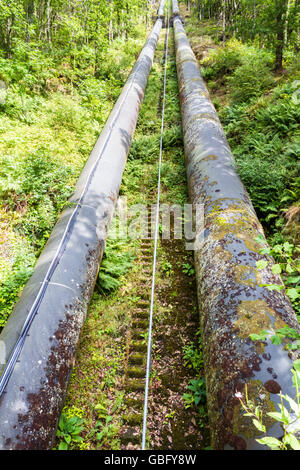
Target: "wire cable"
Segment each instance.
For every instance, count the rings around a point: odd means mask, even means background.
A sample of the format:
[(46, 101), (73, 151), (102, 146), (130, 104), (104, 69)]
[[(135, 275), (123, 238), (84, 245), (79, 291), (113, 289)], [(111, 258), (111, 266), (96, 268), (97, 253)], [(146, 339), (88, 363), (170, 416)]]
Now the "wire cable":
[(160, 191), (161, 172), (162, 152), (165, 107), (166, 87), (167, 68), (168, 56), (169, 21), (169, 7), (168, 5), (167, 22), (167, 31), (165, 51), (164, 83), (163, 88), (163, 99), (162, 112), (161, 131), (160, 140), (159, 161), (157, 193), (156, 215), (155, 224), (155, 237), (154, 248), (153, 263), (152, 282), (149, 320), (148, 341), (147, 353), (146, 376), (145, 387), (144, 410), (143, 419), (142, 442), (142, 450), (145, 450), (146, 441), (147, 423), (148, 396), (149, 388), (149, 381), (151, 362), (152, 327), (153, 321), (153, 308), (154, 304), (155, 282), (156, 266), (157, 254), (159, 219)]

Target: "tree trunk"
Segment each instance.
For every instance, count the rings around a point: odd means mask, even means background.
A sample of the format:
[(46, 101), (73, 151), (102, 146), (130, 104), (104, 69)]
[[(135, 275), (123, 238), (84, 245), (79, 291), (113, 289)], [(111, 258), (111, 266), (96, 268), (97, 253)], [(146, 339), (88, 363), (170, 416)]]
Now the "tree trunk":
[(202, 0), (198, 0), (198, 9), (199, 19), (201, 22), (202, 18)]
[(276, 42), (275, 53), (276, 57), (275, 66), (275, 70), (278, 72), (282, 71), (283, 53), (284, 47), (284, 43), (285, 23), (284, 14), (287, 10), (287, 0), (282, 0), (280, 1), (276, 1), (275, 5), (277, 10), (276, 23), (276, 31), (277, 29), (276, 38)]
[(225, 45), (226, 37), (226, 0), (222, 0), (222, 23), (223, 27), (222, 36), (223, 45)]
[(287, 5), (285, 17), (284, 34), (284, 46), (288, 45), (287, 44), (288, 38), (288, 30), (289, 16), (291, 4), (291, 0), (288, 0), (287, 3)]
[(253, 22), (252, 39), (256, 38), (255, 37), (255, 33), (256, 23), (256, 1), (254, 0), (253, 7)]

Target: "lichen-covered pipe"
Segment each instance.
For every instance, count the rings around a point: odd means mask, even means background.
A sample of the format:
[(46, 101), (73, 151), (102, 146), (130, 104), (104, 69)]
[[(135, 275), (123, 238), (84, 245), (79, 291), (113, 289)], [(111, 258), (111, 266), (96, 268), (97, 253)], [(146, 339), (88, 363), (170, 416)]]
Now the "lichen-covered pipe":
[(0, 336), (1, 351), (5, 350), (4, 366), (0, 378), (5, 389), (0, 397), (0, 449), (51, 449), (54, 441), (58, 422), (74, 360), (76, 348), (94, 286), (107, 235), (107, 229), (117, 200), (123, 172), (147, 82), (163, 20), (158, 19), (102, 132), (80, 177), (69, 208), (65, 210), (54, 228), (49, 240), (37, 263), (32, 276)]
[[(246, 384), (249, 398), (262, 409), (268, 436), (283, 436), (282, 428), (265, 414), (279, 408), (275, 405), (280, 402), (279, 391), (294, 397), (295, 392), (290, 371), (292, 367), (292, 358), (282, 345), (273, 345), (269, 338), (264, 342), (254, 342), (248, 337), (252, 333), (259, 333), (262, 329), (272, 331), (286, 325), (299, 330), (298, 322), (289, 300), (283, 291), (269, 290), (264, 284), (282, 284), (280, 277), (272, 273), (273, 259), (260, 253), (262, 246), (257, 240), (258, 235), (264, 237), (263, 230), (258, 220), (248, 195), (235, 169), (234, 160), (218, 117), (201, 76), (196, 59), (192, 51), (179, 18), (175, 16), (174, 24), (177, 69), (179, 85), (186, 165), (190, 198), (193, 205), (202, 204), (204, 212), (204, 227), (199, 229), (198, 242), (195, 252), (195, 263), (207, 390), (207, 401), (213, 449), (263, 449), (255, 440), (263, 435), (253, 426), (250, 418), (245, 417), (236, 392), (244, 393)], [(256, 269), (256, 261), (266, 259), (269, 265), (261, 270)]]

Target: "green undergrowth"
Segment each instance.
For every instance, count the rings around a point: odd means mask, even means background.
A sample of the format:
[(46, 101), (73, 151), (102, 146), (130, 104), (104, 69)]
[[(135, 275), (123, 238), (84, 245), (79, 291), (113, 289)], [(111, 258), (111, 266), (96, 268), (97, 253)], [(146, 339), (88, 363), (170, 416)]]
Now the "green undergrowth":
[(101, 294), (111, 292), (119, 288), (121, 284), (120, 280), (133, 265), (133, 261), (134, 257), (132, 248), (123, 240), (109, 239), (105, 249), (105, 252), (101, 264), (97, 280), (97, 287)]

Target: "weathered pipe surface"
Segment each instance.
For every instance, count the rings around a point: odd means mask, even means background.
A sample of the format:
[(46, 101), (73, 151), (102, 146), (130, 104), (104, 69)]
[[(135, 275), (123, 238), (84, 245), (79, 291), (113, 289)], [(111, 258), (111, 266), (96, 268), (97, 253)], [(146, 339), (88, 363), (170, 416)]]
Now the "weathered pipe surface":
[[(112, 215), (119, 191), (123, 172), (152, 63), (162, 24), (160, 18), (156, 23), (110, 116), (79, 179), (74, 195), (71, 199), (72, 207), (65, 210), (55, 227), (45, 248), (36, 265), (34, 272), (0, 337), (6, 348), (6, 367), (19, 339), (35, 300), (40, 294), (40, 289), (52, 263), (58, 257), (53, 269), (45, 284), (45, 288), (16, 364), (8, 380), (5, 391), (0, 398), (0, 449), (51, 449), (54, 441), (58, 422), (74, 360), (76, 348), (94, 286), (107, 235), (107, 227)], [(1, 378), (5, 377), (3, 369)]]
[[(283, 292), (271, 291), (261, 284), (282, 284), (281, 278), (271, 272), (272, 258), (259, 254), (262, 247), (255, 239), (260, 235), (264, 235), (248, 195), (235, 170), (234, 160), (218, 117), (200, 74), (196, 59), (192, 51), (179, 18), (174, 17), (177, 70), (179, 85), (187, 176), (191, 203), (204, 205), (204, 229), (198, 232), (199, 244), (195, 252), (198, 298), (201, 321), (209, 419), (213, 449), (263, 449), (254, 439), (263, 436), (252, 424), (251, 420), (244, 416), (238, 399), (234, 396), (236, 391), (244, 392), (246, 383), (249, 398), (263, 409), (268, 436), (283, 436), (281, 427), (266, 416), (266, 412), (275, 410), (280, 400), (279, 391), (294, 397), (295, 393), (291, 378), (292, 358), (282, 345), (273, 345), (269, 339), (264, 343), (250, 341), (250, 333), (258, 333), (263, 329), (272, 331), (286, 324), (299, 331), (297, 319), (288, 298)], [(269, 260), (269, 267), (259, 271), (255, 262), (262, 259)]]

